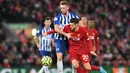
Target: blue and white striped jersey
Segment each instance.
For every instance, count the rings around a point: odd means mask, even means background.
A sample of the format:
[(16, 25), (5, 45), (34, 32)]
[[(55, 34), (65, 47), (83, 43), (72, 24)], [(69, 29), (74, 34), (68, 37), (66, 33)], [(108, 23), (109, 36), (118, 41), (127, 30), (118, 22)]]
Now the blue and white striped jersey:
[[(60, 13), (57, 14), (54, 18), (54, 25), (57, 24), (59, 25), (60, 29), (63, 29), (64, 27), (65, 26), (69, 24), (70, 24), (70, 20), (73, 18), (79, 18), (75, 13), (69, 12), (69, 13), (68, 17), (67, 17), (60, 12)], [(56, 33), (55, 35), (54, 33), (54, 38), (60, 40), (66, 40), (67, 38), (65, 36), (58, 33)]]
[(42, 33), (47, 32), (53, 30), (52, 28), (46, 28), (44, 27), (40, 29), (38, 33), (37, 31), (37, 37), (39, 38), (40, 46), (39, 50), (51, 52), (52, 50), (52, 43), (51, 39), (53, 38), (53, 34), (48, 35), (44, 37), (41, 35)]

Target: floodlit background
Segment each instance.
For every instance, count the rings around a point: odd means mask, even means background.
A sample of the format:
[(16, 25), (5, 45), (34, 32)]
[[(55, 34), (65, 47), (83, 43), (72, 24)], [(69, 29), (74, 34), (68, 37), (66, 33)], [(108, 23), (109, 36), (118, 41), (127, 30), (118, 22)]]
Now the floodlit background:
[[(41, 58), (38, 49), (35, 44), (32, 38), (31, 31), (34, 28), (39, 29), (43, 24), (44, 18), (49, 15), (52, 19), (59, 10), (59, 4), (60, 0), (0, 0), (0, 73), (35, 73), (39, 70), (42, 65), (41, 64)], [(80, 16), (80, 17), (85, 15), (89, 18), (94, 18), (96, 22), (96, 29), (98, 30), (100, 39), (100, 45), (101, 53), (97, 58), (93, 58), (91, 63), (98, 66), (102, 66), (101, 65), (106, 69), (108, 73), (130, 73), (130, 21), (130, 13), (128, 10), (130, 7), (129, 5), (130, 1), (128, 0), (68, 0), (68, 1), (70, 5), (70, 11), (74, 12)], [(71, 73), (71, 65), (70, 65), (68, 60), (69, 60), (67, 53), (64, 58), (64, 73)], [(56, 63), (55, 48), (53, 48), (53, 54), (52, 59), (53, 57), (53, 63), (50, 69), (52, 73), (56, 73)], [(93, 73), (99, 73), (97, 72), (90, 72)], [(53, 27), (53, 24), (50, 26)]]

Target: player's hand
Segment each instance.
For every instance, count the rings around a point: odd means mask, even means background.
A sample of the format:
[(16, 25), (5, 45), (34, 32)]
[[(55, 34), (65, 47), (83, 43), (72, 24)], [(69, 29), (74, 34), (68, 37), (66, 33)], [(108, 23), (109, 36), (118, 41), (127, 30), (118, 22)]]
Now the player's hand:
[(40, 45), (37, 45), (38, 48), (40, 48)]
[(42, 36), (44, 36), (44, 37), (48, 35), (47, 32), (43, 33)]
[(71, 34), (70, 33), (66, 33), (66, 36), (69, 40), (71, 38)]
[(90, 52), (90, 53), (95, 56), (97, 56), (97, 54), (93, 51)]

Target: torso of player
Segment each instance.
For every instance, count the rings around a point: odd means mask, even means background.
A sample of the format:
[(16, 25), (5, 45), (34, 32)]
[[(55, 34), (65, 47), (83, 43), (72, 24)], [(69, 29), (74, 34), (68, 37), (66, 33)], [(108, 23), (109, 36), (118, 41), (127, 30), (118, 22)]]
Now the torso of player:
[(70, 38), (69, 41), (70, 48), (76, 49), (80, 49), (78, 48), (82, 47), (82, 43), (85, 41), (83, 40), (85, 33), (84, 28), (83, 30), (80, 26), (79, 29), (77, 31), (73, 32), (70, 30), (70, 26), (68, 25), (64, 27), (66, 28), (64, 29), (68, 29), (64, 31), (68, 33), (70, 33), (73, 38)]
[[(42, 36), (39, 37), (40, 41), (40, 49), (38, 50), (51, 51), (52, 48), (51, 45), (52, 34), (50, 34), (44, 37)], [(48, 29), (44, 27), (42, 30), (42, 34), (43, 33), (53, 30), (50, 28), (48, 28)]]
[(96, 29), (92, 29), (87, 31), (89, 32), (87, 34), (89, 38), (92, 42), (93, 45), (95, 40), (96, 40), (97, 34), (97, 30)]

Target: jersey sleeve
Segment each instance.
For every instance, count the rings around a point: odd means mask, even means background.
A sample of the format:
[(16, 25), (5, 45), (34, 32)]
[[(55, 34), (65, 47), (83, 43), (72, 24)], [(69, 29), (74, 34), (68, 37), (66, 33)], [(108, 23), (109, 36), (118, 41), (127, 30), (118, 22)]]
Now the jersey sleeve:
[(38, 30), (36, 34), (37, 38), (38, 37), (42, 34), (42, 28)]
[(52, 30), (46, 33), (49, 35), (50, 34), (53, 34), (57, 32), (54, 30)]
[(70, 12), (72, 14), (72, 18), (78, 18), (79, 20), (79, 17), (76, 13)]
[(57, 25), (58, 24), (59, 26), (60, 22), (60, 14), (57, 14), (54, 18), (54, 26), (56, 24)]

